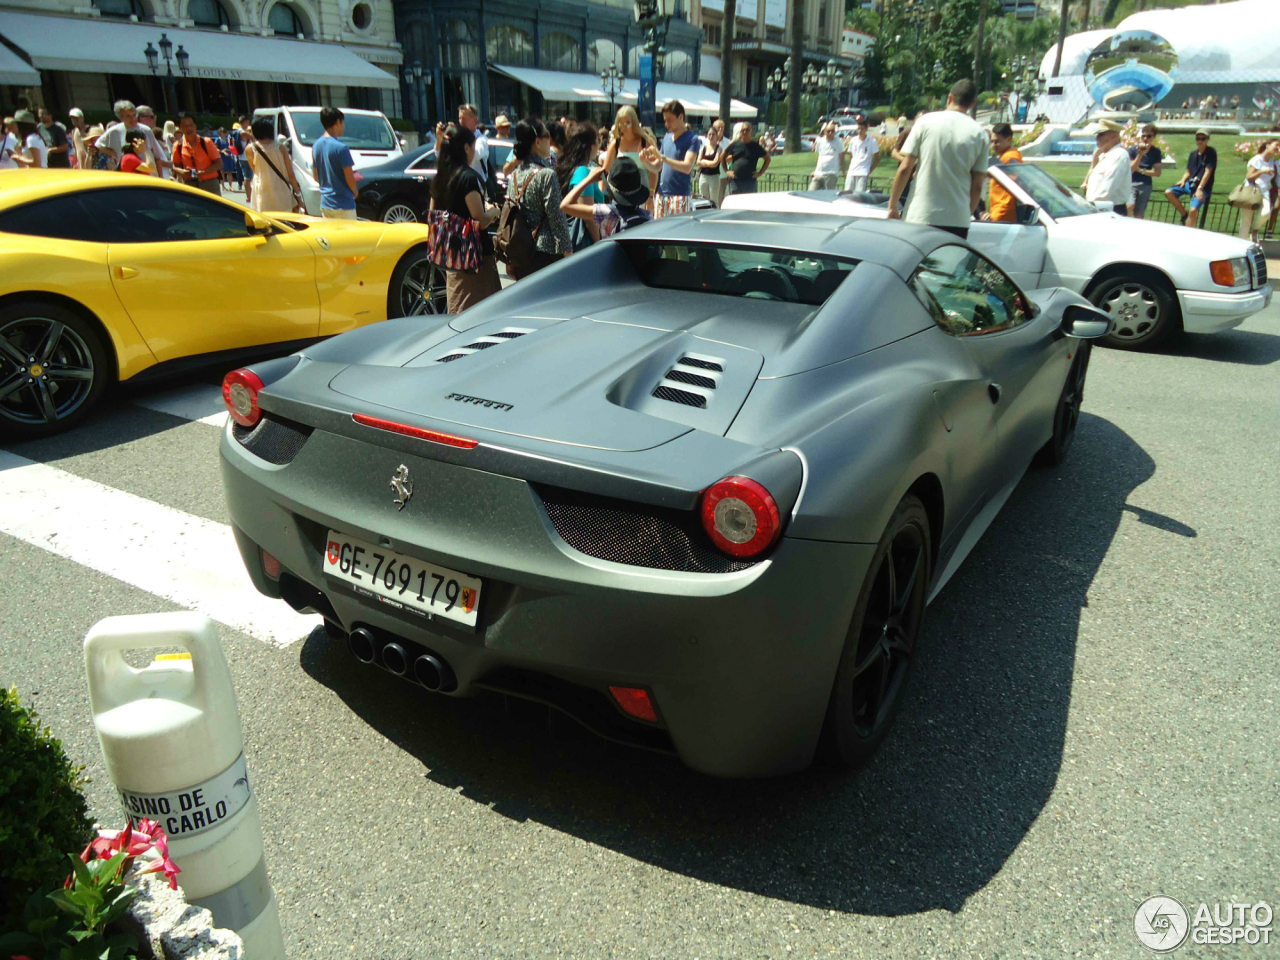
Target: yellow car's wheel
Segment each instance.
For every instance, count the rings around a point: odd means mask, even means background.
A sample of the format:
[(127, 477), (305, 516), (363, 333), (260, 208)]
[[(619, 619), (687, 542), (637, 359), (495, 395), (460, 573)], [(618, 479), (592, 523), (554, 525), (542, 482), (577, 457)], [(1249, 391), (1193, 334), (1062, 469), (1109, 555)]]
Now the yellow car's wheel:
[(38, 438), (70, 428), (87, 416), (110, 381), (112, 368), (100, 332), (80, 315), (56, 304), (37, 300), (10, 304), (0, 310), (0, 434), (21, 439)]
[(403, 257), (393, 273), (388, 289), (388, 318), (444, 314), (447, 310), (446, 301), (446, 272), (428, 259), (426, 247), (419, 247), (410, 251)]

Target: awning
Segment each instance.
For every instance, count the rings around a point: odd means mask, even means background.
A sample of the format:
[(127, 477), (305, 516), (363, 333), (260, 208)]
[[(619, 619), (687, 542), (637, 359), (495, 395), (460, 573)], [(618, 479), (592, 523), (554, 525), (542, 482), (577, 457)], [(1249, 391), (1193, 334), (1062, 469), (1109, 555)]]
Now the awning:
[[(719, 114), (719, 92), (698, 84), (681, 84), (658, 82), (656, 86), (655, 97), (658, 107), (671, 100), (680, 100), (687, 114), (713, 116)], [(757, 109), (750, 104), (731, 98), (730, 119), (754, 119), (758, 113)], [(629, 79), (624, 82), (624, 89), (634, 98), (638, 91), (639, 81)]]
[[(599, 77), (591, 75), (494, 64), (490, 68), (539, 91), (545, 99), (555, 101), (609, 103), (609, 98), (601, 88)], [(678, 100), (684, 105), (687, 114), (711, 116), (719, 113), (719, 93), (699, 84), (680, 84), (660, 82), (656, 84), (655, 97), (658, 105), (673, 99)], [(614, 102), (634, 105), (637, 101), (639, 82), (634, 79), (626, 79)], [(734, 99), (731, 103), (731, 119), (749, 119), (757, 116), (757, 110), (747, 103)]]
[(399, 79), (338, 44), (254, 36), (235, 33), (73, 17), (60, 17), (7, 12), (0, 13), (0, 35), (25, 52), (37, 69), (95, 73), (149, 74), (143, 51), (148, 43), (157, 44), (162, 33), (189, 55), (191, 77), (399, 89)]
[(2, 44), (0, 44), (0, 84), (28, 87), (39, 87), (41, 83), (39, 72)]

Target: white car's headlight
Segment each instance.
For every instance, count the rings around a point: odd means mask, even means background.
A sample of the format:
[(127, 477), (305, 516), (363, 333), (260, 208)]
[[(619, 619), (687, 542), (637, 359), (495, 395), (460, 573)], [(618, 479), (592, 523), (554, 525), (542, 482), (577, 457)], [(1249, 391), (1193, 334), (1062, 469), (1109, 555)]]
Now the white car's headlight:
[(1248, 284), (1250, 279), (1248, 260), (1242, 257), (1229, 260), (1214, 261), (1210, 263), (1211, 276), (1214, 282), (1220, 286), (1231, 287)]

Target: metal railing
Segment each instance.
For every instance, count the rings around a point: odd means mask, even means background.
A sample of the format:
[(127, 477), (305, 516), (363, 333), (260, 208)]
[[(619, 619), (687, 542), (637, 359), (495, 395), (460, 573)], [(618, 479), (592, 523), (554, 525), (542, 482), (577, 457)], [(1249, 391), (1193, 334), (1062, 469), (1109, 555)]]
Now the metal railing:
[[(1198, 228), (1220, 233), (1235, 234), (1239, 229), (1240, 211), (1223, 200), (1213, 199), (1200, 212)], [(758, 179), (758, 189), (763, 192), (778, 192), (805, 191), (809, 190), (810, 174), (782, 174), (766, 173)], [(1153, 195), (1146, 209), (1145, 218), (1152, 221), (1176, 224), (1181, 223), (1181, 218), (1171, 203), (1161, 195)], [(868, 184), (869, 190), (888, 192), (891, 186), (891, 179), (872, 177)]]

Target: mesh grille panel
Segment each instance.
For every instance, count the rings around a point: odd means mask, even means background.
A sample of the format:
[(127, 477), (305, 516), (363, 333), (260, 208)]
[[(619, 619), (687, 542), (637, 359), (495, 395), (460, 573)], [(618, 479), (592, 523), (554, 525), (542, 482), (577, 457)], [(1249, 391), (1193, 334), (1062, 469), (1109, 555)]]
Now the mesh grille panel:
[(461, 353), (452, 353), (437, 359), (437, 362), (444, 363), (450, 362), (468, 355)]
[(574, 549), (593, 557), (636, 566), (689, 572), (728, 573), (748, 568), (760, 561), (738, 559), (724, 555), (712, 546), (692, 513), (619, 500), (550, 487), (537, 487), (537, 491), (557, 532)]
[(677, 369), (673, 369), (667, 373), (666, 378), (670, 380), (699, 386), (710, 389), (716, 389), (716, 382), (711, 378), (697, 374), (687, 372)]
[(682, 365), (723, 372), (723, 368), (719, 363), (687, 357), (683, 357), (678, 363)]
[(705, 408), (707, 404), (706, 398), (701, 395), (692, 392), (660, 385), (653, 390), (652, 397), (691, 406)]
[(234, 423), (232, 429), (234, 438), (251, 453), (273, 464), (282, 465), (290, 463), (300, 451), (312, 432), (312, 428), (288, 421), (275, 419), (264, 414), (258, 424), (251, 428)]
[(492, 341), (479, 341), (466, 345), (463, 349), (480, 350), (484, 350), (498, 345), (499, 344)]
[(510, 339), (517, 338), (524, 335), (524, 332), (520, 331), (505, 331), (490, 335), (497, 338)]

